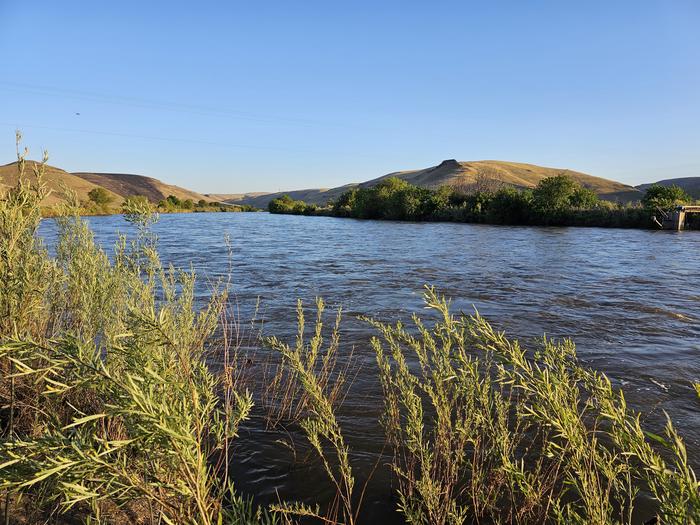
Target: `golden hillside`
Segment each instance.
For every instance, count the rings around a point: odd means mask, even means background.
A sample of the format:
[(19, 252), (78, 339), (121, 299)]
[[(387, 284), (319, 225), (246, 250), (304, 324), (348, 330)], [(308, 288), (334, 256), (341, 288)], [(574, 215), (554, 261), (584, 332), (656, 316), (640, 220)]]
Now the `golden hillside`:
[(596, 193), (604, 200), (627, 202), (639, 200), (643, 194), (639, 189), (614, 181), (566, 169), (544, 167), (530, 164), (501, 161), (466, 161), (446, 160), (438, 165), (425, 169), (394, 172), (359, 184), (352, 184), (330, 189), (311, 189), (261, 194), (248, 194), (229, 199), (225, 202), (240, 204), (248, 204), (264, 209), (270, 200), (285, 194), (296, 200), (303, 200), (308, 203), (323, 204), (339, 197), (342, 193), (355, 186), (365, 187), (374, 185), (388, 177), (399, 177), (419, 187), (436, 188), (444, 185), (467, 188), (480, 182), (487, 181), (497, 185), (507, 185), (522, 189), (535, 187), (542, 179), (564, 173)]
[[(65, 201), (66, 189), (73, 191), (82, 202), (88, 200), (88, 193), (99, 185), (53, 166), (46, 165), (43, 180), (51, 191), (47, 198), (41, 203), (45, 206), (53, 206)], [(0, 167), (0, 194), (15, 186), (18, 180), (18, 172), (17, 161)], [(25, 176), (32, 182), (36, 181), (33, 168), (38, 164), (34, 161), (25, 161)], [(110, 191), (115, 201), (123, 200), (120, 195)]]
[(544, 167), (530, 164), (502, 161), (485, 160), (481, 161), (466, 161), (446, 160), (436, 166), (419, 170), (395, 172), (367, 182), (361, 185), (373, 185), (387, 177), (399, 177), (418, 186), (433, 188), (441, 186), (468, 186), (476, 184), (480, 180), (488, 180), (519, 188), (534, 188), (542, 179), (562, 174), (566, 174), (585, 187), (589, 188), (602, 198), (608, 200), (633, 200), (640, 198), (641, 194), (638, 189), (618, 182), (567, 169)]

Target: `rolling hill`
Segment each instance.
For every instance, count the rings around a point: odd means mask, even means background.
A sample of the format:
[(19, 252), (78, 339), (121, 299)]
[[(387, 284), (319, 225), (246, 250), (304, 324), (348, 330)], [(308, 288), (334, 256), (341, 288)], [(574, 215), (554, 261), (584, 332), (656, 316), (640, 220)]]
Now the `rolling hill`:
[(542, 179), (564, 173), (568, 175), (584, 186), (592, 190), (603, 199), (611, 201), (629, 202), (639, 200), (643, 194), (639, 189), (614, 181), (566, 169), (544, 167), (530, 164), (490, 160), (480, 161), (458, 161), (452, 159), (443, 161), (439, 165), (424, 169), (394, 172), (359, 184), (350, 184), (330, 189), (311, 189), (261, 194), (244, 194), (225, 201), (234, 204), (248, 204), (264, 209), (270, 200), (285, 194), (296, 200), (303, 200), (309, 203), (323, 204), (338, 197), (344, 192), (355, 186), (364, 187), (375, 185), (387, 177), (398, 177), (418, 186), (435, 189), (440, 186), (467, 187), (486, 181), (496, 184), (507, 185), (522, 189), (535, 187)]
[(141, 195), (145, 196), (152, 202), (156, 203), (172, 195), (182, 200), (190, 199), (196, 202), (200, 200), (211, 201), (211, 199), (202, 194), (173, 185), (167, 184), (157, 179), (140, 175), (107, 173), (95, 173), (77, 172), (73, 175), (93, 184), (101, 186), (123, 197)]
[[(209, 202), (214, 200), (204, 195), (173, 185), (167, 184), (157, 179), (140, 175), (105, 173), (70, 173), (56, 167), (49, 165), (45, 166), (44, 180), (51, 192), (42, 204), (46, 206), (53, 206), (66, 200), (66, 189), (74, 192), (80, 201), (87, 201), (89, 192), (94, 188), (101, 187), (107, 190), (112, 196), (114, 205), (119, 205), (129, 196), (141, 195), (145, 196), (154, 203), (173, 195), (182, 200), (190, 199), (195, 202), (202, 200)], [(17, 161), (0, 167), (0, 194), (17, 183), (18, 176)], [(25, 174), (31, 181), (35, 180), (33, 169), (36, 161), (26, 161)]]
[[(88, 200), (88, 193), (93, 189), (99, 187), (97, 184), (55, 167), (46, 165), (43, 180), (51, 191), (47, 198), (41, 203), (45, 206), (52, 206), (65, 201), (65, 190), (68, 189), (74, 192), (81, 201)], [(18, 178), (17, 161), (0, 167), (0, 193), (4, 193), (8, 189), (16, 185)], [(33, 161), (27, 161), (25, 165), (25, 175), (32, 183), (36, 180), (34, 174), (33, 168), (37, 163)], [(115, 192), (110, 191), (114, 200), (123, 200), (120, 195)]]
[[(681, 178), (666, 179), (653, 183), (654, 184), (658, 184), (662, 186), (669, 186), (674, 185), (678, 186), (695, 199), (700, 199), (700, 177), (685, 177)], [(644, 191), (652, 185), (652, 184), (643, 184), (636, 186), (638, 190)]]

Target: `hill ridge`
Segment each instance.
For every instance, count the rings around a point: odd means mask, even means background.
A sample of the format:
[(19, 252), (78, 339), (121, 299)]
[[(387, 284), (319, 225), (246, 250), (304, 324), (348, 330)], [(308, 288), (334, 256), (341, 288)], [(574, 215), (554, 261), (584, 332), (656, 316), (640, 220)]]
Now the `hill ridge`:
[(542, 179), (564, 173), (570, 176), (586, 187), (596, 192), (601, 198), (612, 201), (627, 202), (639, 200), (643, 194), (639, 189), (619, 182), (564, 168), (554, 168), (525, 163), (493, 160), (461, 161), (454, 159), (447, 159), (434, 166), (415, 170), (395, 171), (364, 182), (348, 184), (330, 189), (309, 189), (267, 193), (263, 194), (245, 194), (225, 201), (232, 204), (248, 204), (264, 209), (272, 199), (286, 194), (296, 200), (302, 200), (314, 204), (324, 204), (329, 200), (336, 199), (345, 191), (353, 187), (370, 187), (389, 177), (398, 177), (418, 186), (434, 189), (443, 185), (454, 186), (467, 186), (476, 184), (480, 178), (485, 178), (501, 184), (515, 187), (519, 189), (533, 188)]

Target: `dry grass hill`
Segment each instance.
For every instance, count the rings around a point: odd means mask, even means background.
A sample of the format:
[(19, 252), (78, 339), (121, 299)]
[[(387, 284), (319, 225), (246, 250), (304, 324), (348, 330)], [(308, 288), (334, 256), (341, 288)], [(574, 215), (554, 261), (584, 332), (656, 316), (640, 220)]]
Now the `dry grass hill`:
[[(99, 185), (58, 168), (48, 165), (45, 167), (44, 180), (51, 192), (42, 204), (45, 206), (52, 206), (65, 201), (66, 189), (73, 191), (81, 201), (88, 200), (88, 193)], [(8, 189), (16, 185), (18, 178), (18, 173), (17, 162), (14, 162), (0, 167), (0, 193), (4, 193)], [(27, 161), (25, 165), (25, 175), (31, 182), (35, 181), (33, 166), (37, 164), (33, 161)], [(120, 195), (115, 192), (110, 191), (114, 200), (121, 200)]]
[(264, 195), (269, 194), (266, 192), (252, 192), (248, 193), (229, 193), (225, 194), (219, 193), (206, 193), (205, 196), (209, 199), (216, 202), (223, 202), (230, 201), (239, 200), (247, 198), (253, 198)]
[(103, 187), (123, 197), (139, 195), (146, 196), (151, 202), (157, 202), (172, 195), (182, 200), (190, 199), (196, 202), (202, 199), (209, 202), (213, 199), (202, 194), (173, 185), (167, 184), (157, 179), (140, 175), (107, 173), (95, 173), (75, 172), (74, 175), (86, 181)]
[(236, 204), (248, 204), (264, 209), (273, 198), (286, 194), (294, 199), (316, 204), (323, 204), (336, 198), (353, 186), (365, 187), (374, 185), (388, 177), (399, 177), (420, 187), (435, 188), (445, 185), (456, 187), (468, 187), (484, 181), (489, 181), (494, 184), (508, 185), (522, 189), (535, 187), (541, 179), (565, 173), (606, 200), (625, 202), (639, 200), (643, 194), (639, 189), (614, 181), (566, 169), (553, 168), (521, 163), (488, 160), (482, 161), (467, 161), (446, 160), (436, 166), (424, 169), (394, 172), (359, 184), (352, 184), (330, 189), (312, 189), (262, 194), (246, 194), (225, 200)]
[[(56, 205), (64, 201), (66, 197), (66, 189), (74, 192), (80, 201), (89, 201), (88, 193), (94, 188), (101, 187), (107, 190), (113, 198), (113, 205), (118, 206), (129, 196), (141, 195), (145, 196), (154, 203), (173, 195), (182, 200), (190, 199), (195, 202), (202, 200), (209, 202), (213, 200), (205, 195), (176, 186), (168, 184), (156, 179), (139, 175), (104, 173), (70, 173), (58, 168), (49, 165), (45, 167), (44, 181), (52, 191), (42, 204), (47, 207)], [(17, 183), (18, 176), (17, 161), (0, 167), (0, 194)], [(34, 171), (35, 161), (26, 161), (25, 174), (30, 180), (34, 180)]]

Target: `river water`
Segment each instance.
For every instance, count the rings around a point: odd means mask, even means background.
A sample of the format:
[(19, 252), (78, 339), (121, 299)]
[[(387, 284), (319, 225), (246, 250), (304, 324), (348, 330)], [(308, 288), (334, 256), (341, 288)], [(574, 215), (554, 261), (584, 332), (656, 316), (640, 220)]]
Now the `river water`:
[[(259, 298), (263, 333), (292, 341), (296, 330), (295, 309), (297, 297), (309, 303), (319, 295), (332, 307), (344, 307), (343, 352), (353, 347), (358, 373), (341, 412), (341, 423), (351, 448), (359, 485), (363, 483), (382, 451), (383, 439), (377, 421), (382, 408), (372, 352), (367, 343), (373, 332), (355, 316), (370, 315), (383, 320), (410, 319), (411, 312), (421, 313), (423, 284), (431, 284), (453, 300), (454, 308), (470, 312), (475, 308), (498, 328), (525, 342), (543, 336), (574, 339), (582, 362), (601, 370), (625, 390), (630, 405), (643, 411), (651, 430), (661, 431), (666, 410), (685, 438), (692, 464), (700, 468), (700, 404), (692, 388), (692, 381), (700, 381), (700, 233), (587, 228), (512, 227), (445, 223), (408, 223), (244, 213), (164, 214), (155, 226), (163, 262), (194, 269), (201, 275), (198, 296), (204, 301), (210, 291), (206, 280), (227, 275), (230, 266), (242, 322), (251, 318)], [(256, 414), (242, 429), (237, 448), (238, 459), (233, 473), (240, 491), (257, 496), (259, 502), (306, 498), (307, 502), (323, 501), (334, 494), (316, 462), (308, 458), (302, 435), (294, 427), (282, 436), (264, 432), (261, 414)], [(381, 459), (367, 490), (363, 514), (369, 520), (395, 521), (392, 510), (394, 489)], [(118, 216), (88, 218), (97, 238), (108, 250), (119, 231), (129, 233), (130, 227)], [(49, 220), (43, 222), (40, 232), (51, 241), (55, 234), (55, 224)], [(232, 267), (225, 236), (231, 237)], [(280, 439), (297, 449), (296, 455)], [(252, 375), (258, 363), (251, 362)]]

